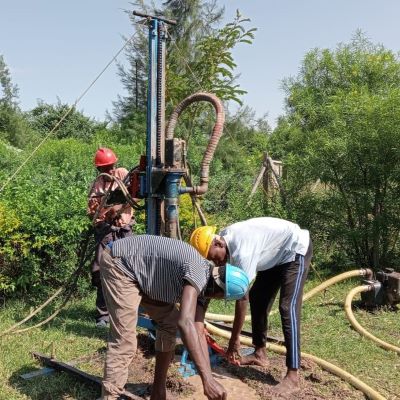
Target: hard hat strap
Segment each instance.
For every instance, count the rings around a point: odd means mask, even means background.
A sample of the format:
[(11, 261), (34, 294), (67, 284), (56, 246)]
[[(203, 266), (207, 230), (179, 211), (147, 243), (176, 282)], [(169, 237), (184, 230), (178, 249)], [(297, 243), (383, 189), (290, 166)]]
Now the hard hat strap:
[(212, 274), (214, 279), (218, 286), (224, 290), (225, 290), (226, 286), (222, 279), (220, 277), (219, 271), (219, 267), (214, 267), (212, 271)]

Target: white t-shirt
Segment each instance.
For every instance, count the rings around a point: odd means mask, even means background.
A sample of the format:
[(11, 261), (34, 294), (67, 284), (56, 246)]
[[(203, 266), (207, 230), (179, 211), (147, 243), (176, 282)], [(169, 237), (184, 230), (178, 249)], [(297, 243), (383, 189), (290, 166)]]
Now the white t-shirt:
[(228, 262), (244, 270), (251, 281), (255, 278), (256, 272), (266, 270), (278, 265), (293, 261), (297, 254), (305, 255), (309, 246), (310, 238), (308, 230), (302, 230), (297, 224), (281, 219), (269, 217), (255, 218), (233, 224), (223, 229), (219, 234), (225, 239), (229, 253)]

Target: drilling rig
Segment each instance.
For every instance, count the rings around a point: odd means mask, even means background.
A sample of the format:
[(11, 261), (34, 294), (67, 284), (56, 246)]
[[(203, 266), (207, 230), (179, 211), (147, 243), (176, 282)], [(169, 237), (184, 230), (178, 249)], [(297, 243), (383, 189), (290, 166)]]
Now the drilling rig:
[[(225, 115), (222, 103), (214, 94), (199, 92), (188, 97), (175, 107), (167, 124), (165, 118), (165, 77), (166, 55), (166, 42), (168, 35), (168, 26), (175, 25), (176, 21), (170, 20), (163, 17), (149, 15), (134, 11), (134, 15), (145, 19), (148, 26), (148, 83), (147, 106), (146, 152), (141, 158), (139, 166), (133, 169), (129, 175), (126, 183), (130, 196), (130, 201), (138, 208), (133, 199), (138, 198), (145, 200), (145, 210), (146, 234), (165, 236), (180, 239), (179, 216), (179, 195), (188, 193), (193, 197), (204, 194), (208, 191), (209, 173), (209, 167), (223, 130)], [(199, 185), (193, 186), (190, 177), (187, 159), (187, 149), (185, 141), (174, 137), (174, 131), (180, 115), (190, 104), (201, 101), (211, 102), (215, 110), (216, 120), (208, 144), (201, 163)], [(112, 194), (106, 199), (107, 205), (116, 200), (116, 194)]]

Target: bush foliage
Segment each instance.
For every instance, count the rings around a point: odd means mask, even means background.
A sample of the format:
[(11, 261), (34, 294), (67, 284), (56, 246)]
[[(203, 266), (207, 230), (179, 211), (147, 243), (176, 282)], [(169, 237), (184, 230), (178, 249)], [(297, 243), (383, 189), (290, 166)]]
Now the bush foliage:
[[(91, 228), (86, 214), (87, 194), (91, 180), (95, 177), (92, 161), (97, 146), (74, 139), (48, 141), (35, 155), (33, 161), (26, 165), (16, 179), (7, 186), (1, 196), (0, 209), (0, 259), (1, 263), (0, 278), (0, 289), (4, 292), (19, 291), (39, 294), (48, 289), (60, 286), (66, 281), (77, 266), (77, 256), (81, 235)], [(122, 162), (132, 157), (132, 146), (114, 146)], [(3, 181), (7, 176), (7, 171), (11, 170), (11, 166), (4, 165), (1, 174)], [(19, 155), (22, 161), (27, 154), (23, 152)]]
[[(305, 57), (298, 76), (285, 81), (286, 111), (272, 132), (265, 118), (256, 121), (252, 111), (243, 106), (234, 116), (228, 115), (222, 138), (211, 165), (209, 191), (200, 200), (209, 223), (221, 227), (239, 220), (260, 216), (273, 216), (289, 219), (310, 230), (315, 244), (316, 264), (337, 268), (372, 266), (379, 268), (396, 265), (399, 259), (400, 212), (398, 199), (400, 194), (400, 62), (398, 56), (381, 46), (373, 45), (358, 34), (354, 40), (333, 50), (312, 50)], [(90, 231), (91, 224), (86, 215), (87, 193), (95, 174), (93, 155), (99, 146), (111, 147), (117, 153), (120, 165), (129, 169), (136, 165), (145, 150), (146, 113), (144, 98), (136, 106), (133, 97), (120, 98), (116, 104), (115, 120), (108, 124), (94, 121), (75, 109), (50, 139), (46, 141), (0, 194), (0, 293), (7, 296), (27, 293), (38, 299), (65, 284), (76, 267), (82, 235)], [(209, 28), (209, 17), (214, 25), (222, 15), (220, 10), (204, 15), (201, 2), (191, 2), (192, 7), (182, 11), (182, 23), (190, 32), (180, 32), (178, 44), (187, 56), (190, 68), (176, 57), (169, 67), (168, 110), (188, 94), (199, 89), (192, 75), (194, 70), (204, 87), (218, 92), (221, 98), (239, 101), (243, 91), (235, 84), (233, 73), (235, 66), (231, 51), (238, 43), (251, 43), (254, 29), (245, 29), (241, 24), (249, 22), (238, 14), (234, 22), (220, 29)], [(6, 95), (0, 99), (0, 180), (3, 184), (31, 154), (34, 147), (53, 127), (69, 106), (60, 102), (55, 105), (40, 102), (31, 112), (21, 113), (16, 102), (17, 92), (1, 57), (0, 82)], [(176, 130), (176, 136), (186, 139), (194, 184), (198, 182), (199, 168), (214, 120), (214, 111), (207, 105), (186, 110)], [(249, 202), (249, 193), (267, 150), (272, 157), (284, 161), (284, 173), (281, 190), (266, 194), (260, 189)], [(187, 239), (199, 220), (195, 215), (190, 196), (183, 195), (180, 206), (180, 222), (183, 238)], [(145, 38), (140, 37), (138, 50), (130, 54), (129, 61), (132, 65), (138, 54), (145, 55)], [(134, 88), (133, 71), (121, 74), (125, 87)], [(136, 233), (144, 233), (144, 215), (140, 212), (136, 217)], [(141, 65), (140, 85), (145, 86), (145, 65)], [(180, 3), (172, 0), (165, 3), (173, 11)], [(80, 290), (85, 291), (89, 284), (89, 279), (80, 281)], [(193, 24), (203, 14), (203, 24)], [(197, 60), (208, 60), (200, 65)]]
[(340, 45), (334, 50), (313, 50), (306, 55), (299, 76), (286, 81), (285, 86), (287, 94), (287, 112), (272, 135), (270, 141), (271, 149), (282, 158), (288, 171), (287, 188), (289, 195), (287, 207), (291, 217), (303, 222), (321, 237), (325, 236), (325, 247), (334, 248), (340, 257), (358, 265), (379, 268), (398, 265), (399, 248), (397, 239), (400, 233), (399, 204), (398, 198), (400, 187), (400, 152), (398, 146), (400, 139), (400, 61), (399, 56), (379, 45), (374, 45), (358, 33), (350, 43)]

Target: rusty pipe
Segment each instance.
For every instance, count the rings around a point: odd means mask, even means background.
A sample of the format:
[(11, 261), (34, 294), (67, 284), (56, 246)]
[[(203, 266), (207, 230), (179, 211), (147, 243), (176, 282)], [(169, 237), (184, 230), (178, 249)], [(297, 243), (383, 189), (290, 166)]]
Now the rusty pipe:
[(168, 122), (166, 133), (166, 139), (173, 139), (174, 135), (174, 131), (179, 117), (183, 110), (193, 103), (195, 102), (204, 101), (210, 102), (214, 107), (216, 114), (216, 121), (209, 141), (201, 163), (200, 178), (200, 185), (197, 186), (181, 188), (182, 193), (191, 193), (199, 195), (203, 194), (208, 190), (209, 174), (209, 170), (210, 164), (222, 133), (225, 120), (225, 114), (222, 102), (216, 95), (210, 93), (198, 92), (184, 99), (180, 104), (176, 106)]

